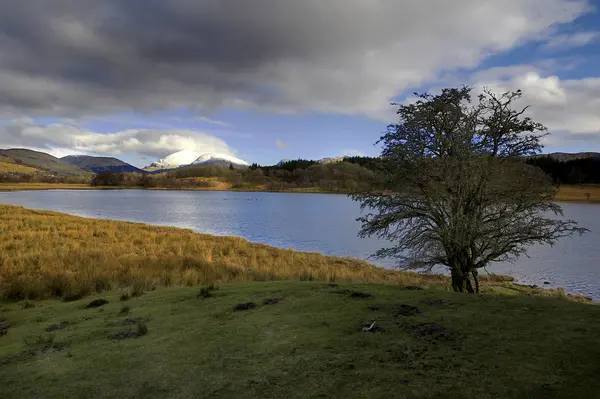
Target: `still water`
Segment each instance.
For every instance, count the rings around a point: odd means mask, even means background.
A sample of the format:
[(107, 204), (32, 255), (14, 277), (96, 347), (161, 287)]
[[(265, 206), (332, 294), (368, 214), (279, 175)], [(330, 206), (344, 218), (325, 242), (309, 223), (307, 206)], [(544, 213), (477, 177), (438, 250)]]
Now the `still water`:
[[(361, 225), (354, 219), (360, 215), (359, 205), (343, 195), (308, 194), (216, 192), (131, 190), (104, 190), (94, 191), (52, 190), (41, 191), (0, 192), (0, 203), (20, 205), (30, 208), (46, 209), (88, 217), (131, 221), (190, 228), (202, 233), (242, 236), (252, 241), (295, 250), (320, 252), (325, 254), (366, 259), (375, 251), (388, 243), (377, 239), (361, 239), (356, 236)], [(600, 301), (600, 205), (567, 203), (562, 205), (566, 217), (577, 221), (591, 231), (581, 237), (565, 238), (552, 247), (546, 246), (532, 247), (527, 257), (523, 257), (513, 264), (507, 263), (492, 264), (487, 270), (491, 272), (513, 275), (522, 283), (551, 287), (564, 287), (567, 291), (583, 294)], [(384, 267), (394, 267), (393, 260), (370, 260)]]

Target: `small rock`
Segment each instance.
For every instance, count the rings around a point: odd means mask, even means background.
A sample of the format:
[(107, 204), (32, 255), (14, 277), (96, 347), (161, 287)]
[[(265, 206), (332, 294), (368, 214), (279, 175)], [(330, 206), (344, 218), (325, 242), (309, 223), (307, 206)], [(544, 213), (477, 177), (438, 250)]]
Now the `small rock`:
[(550, 282), (546, 281), (542, 284), (546, 285), (550, 285)]
[(249, 303), (244, 303), (238, 304), (234, 307), (234, 311), (241, 311), (248, 310), (252, 309), (256, 307), (256, 304), (253, 302), (247, 302)]
[(384, 328), (378, 325), (374, 322), (371, 322), (373, 323), (362, 325), (361, 327), (361, 331), (364, 332), (375, 333), (380, 332), (384, 332), (385, 330)]
[(100, 307), (104, 305), (110, 303), (106, 300), (101, 298), (102, 299), (96, 299), (90, 302), (86, 307), (87, 308), (95, 308)]

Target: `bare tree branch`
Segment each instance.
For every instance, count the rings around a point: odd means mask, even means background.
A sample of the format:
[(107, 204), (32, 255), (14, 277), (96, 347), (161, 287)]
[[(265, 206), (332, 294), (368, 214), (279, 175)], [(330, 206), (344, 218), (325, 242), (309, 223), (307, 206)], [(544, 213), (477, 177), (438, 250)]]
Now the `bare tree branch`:
[(471, 87), (443, 89), (439, 95), (419, 94), (417, 103), (398, 106), (399, 123), (389, 126), (378, 142), (383, 144), (382, 159), (387, 166), (380, 174), (380, 178), (392, 191), (384, 194), (366, 193), (353, 195), (366, 213), (358, 220), (362, 222), (361, 236), (375, 236), (390, 240), (395, 245), (376, 251), (375, 256), (396, 258), (401, 267), (429, 270), (436, 265), (444, 265), (451, 269), (454, 290), (474, 292), (479, 288), (477, 270), (494, 261), (514, 260), (525, 253), (530, 245), (538, 243), (553, 245), (560, 238), (585, 232), (574, 221), (562, 219), (561, 207), (551, 201), (557, 191), (541, 170), (525, 164), (523, 158), (541, 152), (540, 139), (547, 134), (545, 127), (526, 116), (528, 107), (513, 108), (521, 96), (521, 91), (497, 94), (486, 88), (474, 105), (471, 101)]

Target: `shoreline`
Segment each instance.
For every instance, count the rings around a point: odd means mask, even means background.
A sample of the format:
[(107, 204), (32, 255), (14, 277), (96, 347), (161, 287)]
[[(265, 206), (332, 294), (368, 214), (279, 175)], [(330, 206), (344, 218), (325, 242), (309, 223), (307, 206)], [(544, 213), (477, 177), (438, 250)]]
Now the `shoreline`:
[[(66, 293), (73, 289), (67, 276), (85, 275), (85, 281), (74, 281), (79, 286), (98, 285), (99, 278), (107, 288), (119, 286), (132, 278), (139, 280), (140, 274), (144, 275), (143, 282), (133, 283), (153, 286), (174, 284), (191, 285), (220, 280), (228, 281), (313, 280), (327, 282), (392, 284), (421, 286), (436, 289), (449, 290), (449, 277), (444, 275), (420, 273), (383, 268), (361, 259), (331, 256), (315, 252), (296, 251), (253, 242), (238, 236), (219, 236), (196, 232), (190, 229), (134, 222), (78, 216), (60, 212), (25, 208), (21, 206), (0, 204), (0, 240), (16, 250), (5, 251), (6, 257), (26, 258), (19, 264), (30, 272), (41, 273), (37, 278), (55, 280), (60, 277), (66, 285), (60, 292)], [(483, 294), (498, 294), (559, 297), (579, 302), (595, 303), (584, 295), (567, 293), (563, 288), (548, 288), (516, 283), (514, 277), (492, 274), (481, 277)], [(135, 278), (126, 275), (116, 278), (114, 268), (117, 264), (129, 271), (137, 270)], [(40, 264), (52, 264), (54, 269), (50, 276), (38, 269)], [(18, 281), (16, 290), (41, 288), (25, 287), (30, 283)], [(166, 284), (163, 273), (165, 268), (172, 270)], [(17, 249), (24, 246), (32, 253), (30, 261), (28, 253), (22, 253)], [(10, 285), (11, 277), (4, 275), (5, 285)], [(18, 280), (20, 272), (9, 267)], [(181, 239), (191, 246), (183, 250)], [(20, 227), (26, 220), (29, 230)], [(76, 249), (63, 252), (65, 246)], [(93, 248), (103, 248), (99, 254)], [(68, 232), (76, 229), (76, 236)], [(33, 293), (45, 297), (44, 292)], [(163, 238), (157, 246), (157, 237)], [(14, 239), (16, 234), (24, 237)], [(174, 250), (182, 254), (173, 255)], [(91, 242), (92, 248), (86, 249)]]
[[(119, 186), (93, 186), (85, 184), (55, 183), (0, 183), (0, 192), (25, 191), (71, 190), (136, 190), (191, 191), (229, 192), (252, 193), (260, 192), (271, 193), (304, 194), (350, 195), (352, 192), (329, 192), (321, 190), (305, 189), (274, 190), (256, 189), (230, 189), (203, 187), (151, 187), (147, 188), (141, 187)], [(567, 191), (563, 195), (559, 192), (553, 202), (566, 203), (591, 204), (600, 204), (600, 197), (595, 197), (588, 199), (577, 197), (573, 197), (573, 191), (586, 192), (590, 190), (599, 192), (594, 195), (600, 195), (600, 188), (594, 185), (589, 187), (565, 186)]]

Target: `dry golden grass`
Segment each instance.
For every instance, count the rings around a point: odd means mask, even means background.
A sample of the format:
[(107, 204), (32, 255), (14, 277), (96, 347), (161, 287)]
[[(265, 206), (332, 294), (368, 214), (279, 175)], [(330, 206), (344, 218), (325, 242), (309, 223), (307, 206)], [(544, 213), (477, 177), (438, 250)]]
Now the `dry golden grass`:
[(17, 163), (13, 160), (4, 156), (0, 156), (0, 172), (16, 173), (23, 174), (30, 174), (37, 173), (38, 169), (31, 167), (23, 165)]
[(84, 189), (98, 189), (104, 187), (94, 187), (87, 184), (56, 183), (0, 183), (0, 191), (7, 191), (30, 190), (42, 190), (65, 189), (75, 189), (79, 190)]
[(53, 212), (30, 210), (14, 206), (0, 205), (0, 291), (3, 298), (41, 298), (53, 296), (76, 297), (111, 288), (130, 286), (146, 289), (159, 285), (193, 285), (211, 281), (282, 280), (286, 279), (351, 282), (376, 282), (414, 285), (447, 284), (443, 276), (426, 276), (382, 269), (360, 260), (330, 257), (315, 253), (298, 252), (251, 243), (242, 238), (210, 236), (183, 229), (151, 226), (142, 224), (82, 218)]
[[(25, 209), (21, 207), (0, 204), (0, 299), (38, 299), (52, 297), (75, 299), (96, 292), (128, 286), (135, 292), (153, 289), (157, 286), (190, 285), (213, 282), (289, 280), (305, 280), (348, 283), (380, 283), (449, 289), (448, 277), (383, 269), (361, 260), (326, 256), (316, 253), (298, 252), (252, 243), (240, 237), (223, 237), (197, 233), (187, 229), (153, 226), (136, 223), (83, 218), (54, 212)], [(558, 296), (569, 300), (586, 301), (585, 297), (574, 297), (560, 290), (548, 290), (515, 285), (509, 276), (492, 275), (481, 277), (482, 292), (534, 296)]]
[(600, 202), (600, 185), (561, 185), (558, 193), (555, 198), (557, 201), (574, 202)]

